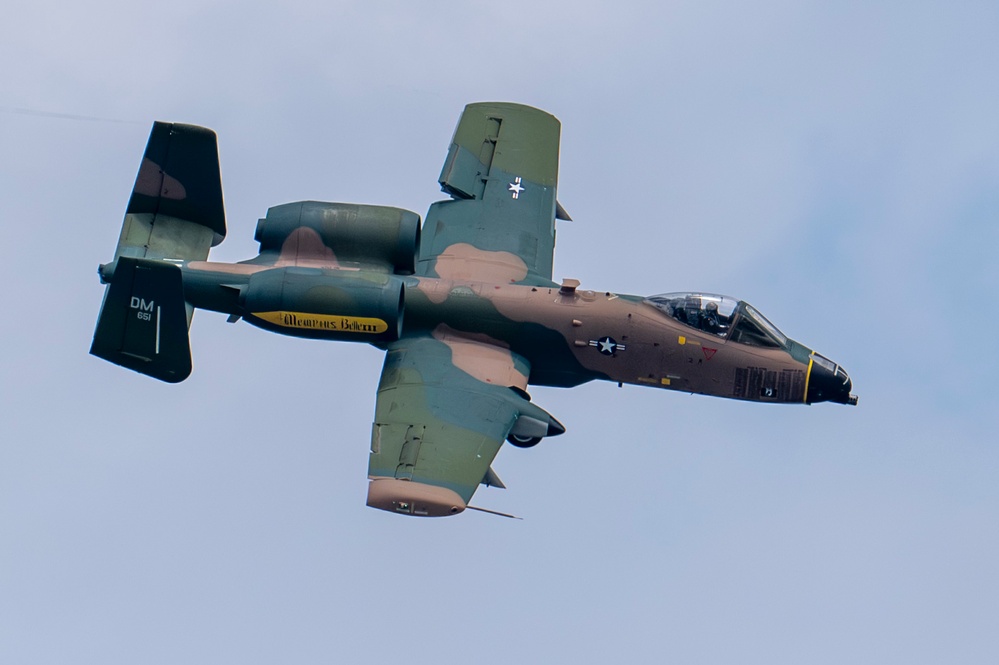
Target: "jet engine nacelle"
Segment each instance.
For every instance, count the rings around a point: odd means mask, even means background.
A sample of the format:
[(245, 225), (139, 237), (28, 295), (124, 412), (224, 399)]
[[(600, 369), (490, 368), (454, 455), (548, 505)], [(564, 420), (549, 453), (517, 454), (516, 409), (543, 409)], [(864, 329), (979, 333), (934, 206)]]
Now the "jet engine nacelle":
[(420, 216), (413, 212), (395, 207), (308, 201), (280, 205), (269, 209), (265, 218), (258, 220), (254, 238), (260, 243), (260, 255), (309, 252), (344, 267), (377, 268), (404, 275), (413, 274), (420, 240)]
[(312, 268), (288, 267), (264, 271), (251, 275), (243, 297), (244, 318), (247, 322), (265, 329), (293, 336), (367, 342), (386, 342), (398, 339), (402, 330), (405, 301), (405, 289), (401, 278), (383, 273), (343, 271), (330, 272)]

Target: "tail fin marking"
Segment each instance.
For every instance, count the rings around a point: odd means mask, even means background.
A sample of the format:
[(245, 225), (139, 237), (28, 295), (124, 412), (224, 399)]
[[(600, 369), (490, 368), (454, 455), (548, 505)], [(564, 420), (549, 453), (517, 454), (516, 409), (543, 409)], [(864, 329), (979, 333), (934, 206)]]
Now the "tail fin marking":
[(105, 296), (91, 348), (90, 353), (116, 364), (167, 382), (175, 383), (186, 379), (191, 372), (192, 367), (188, 328), (187, 309), (183, 294), (182, 274), (178, 266), (159, 261), (121, 257)]

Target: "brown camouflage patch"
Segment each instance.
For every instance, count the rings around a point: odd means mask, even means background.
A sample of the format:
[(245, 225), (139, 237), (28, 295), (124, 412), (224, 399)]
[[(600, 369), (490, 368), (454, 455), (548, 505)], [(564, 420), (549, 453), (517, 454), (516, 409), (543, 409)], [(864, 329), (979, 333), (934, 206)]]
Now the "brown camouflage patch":
[(178, 200), (184, 200), (187, 196), (186, 189), (178, 180), (161, 171), (160, 166), (148, 158), (143, 158), (134, 187), (134, 192), (143, 195)]
[(299, 227), (290, 233), (284, 241), (278, 258), (275, 264), (276, 267), (298, 266), (303, 267), (332, 268), (339, 268), (340, 264), (331, 248), (324, 244), (318, 232), (308, 227)]
[(528, 275), (528, 267), (522, 258), (510, 252), (500, 251), (485, 251), (466, 243), (457, 243), (447, 247), (436, 259), (435, 269), (439, 277), (446, 280), (497, 283), (508, 283), (522, 280)]
[(452, 361), (454, 365), (482, 382), (504, 386), (515, 386), (526, 391), (528, 377), (516, 369), (508, 344), (484, 334), (460, 332), (442, 323), (433, 330), (433, 337), (448, 346), (452, 352)]

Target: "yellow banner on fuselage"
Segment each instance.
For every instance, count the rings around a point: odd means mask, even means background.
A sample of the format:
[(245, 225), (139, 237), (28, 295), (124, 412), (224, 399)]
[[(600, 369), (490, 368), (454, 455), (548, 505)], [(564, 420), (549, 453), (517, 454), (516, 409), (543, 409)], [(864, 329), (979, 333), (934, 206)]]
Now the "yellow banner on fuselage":
[(279, 326), (307, 330), (364, 334), (380, 334), (388, 331), (388, 324), (383, 320), (376, 318), (280, 311), (252, 313), (252, 316)]

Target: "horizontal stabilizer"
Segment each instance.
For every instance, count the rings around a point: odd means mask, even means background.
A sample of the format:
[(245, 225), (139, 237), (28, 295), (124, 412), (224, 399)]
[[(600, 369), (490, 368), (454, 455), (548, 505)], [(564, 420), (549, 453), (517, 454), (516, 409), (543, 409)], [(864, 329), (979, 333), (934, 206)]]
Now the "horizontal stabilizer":
[(102, 305), (90, 353), (116, 364), (170, 383), (180, 382), (190, 375), (192, 367), (188, 329), (187, 310), (183, 293), (182, 273), (179, 267), (166, 262), (120, 257)]

